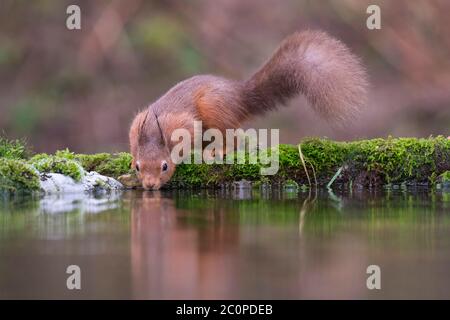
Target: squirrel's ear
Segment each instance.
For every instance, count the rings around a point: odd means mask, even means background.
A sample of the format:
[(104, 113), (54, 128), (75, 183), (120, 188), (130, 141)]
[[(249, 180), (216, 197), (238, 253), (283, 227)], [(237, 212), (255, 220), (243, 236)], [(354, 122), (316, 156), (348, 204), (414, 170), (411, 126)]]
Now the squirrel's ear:
[(145, 128), (148, 117), (148, 109), (147, 111), (140, 114), (140, 121), (137, 134), (138, 134), (138, 144), (143, 145), (141, 144), (145, 144), (146, 140)]
[(175, 145), (179, 144), (179, 140), (172, 141), (172, 135), (174, 131), (178, 129), (187, 130), (189, 134), (190, 141), (194, 141), (194, 122), (199, 120), (194, 117), (190, 112), (178, 112), (180, 113), (162, 115), (158, 117), (158, 120), (165, 135), (164, 134), (166, 146), (171, 150)]
[(160, 143), (164, 146), (168, 147), (168, 145), (162, 130), (158, 117), (154, 111), (153, 111), (157, 125), (159, 130), (160, 136)]

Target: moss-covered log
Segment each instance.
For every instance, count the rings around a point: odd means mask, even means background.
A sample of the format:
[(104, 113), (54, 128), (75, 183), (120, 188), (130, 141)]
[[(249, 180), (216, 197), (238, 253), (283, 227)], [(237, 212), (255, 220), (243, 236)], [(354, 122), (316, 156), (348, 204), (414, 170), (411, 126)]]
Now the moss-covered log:
[[(300, 156), (298, 145), (279, 145), (279, 171), (273, 176), (264, 176), (260, 174), (261, 164), (182, 164), (178, 166), (175, 174), (166, 188), (219, 187), (236, 181), (245, 180), (252, 181), (255, 185), (264, 184), (309, 186), (307, 170), (312, 184), (316, 182), (323, 187), (333, 181), (333, 187), (376, 187), (394, 184), (417, 185), (433, 185), (450, 181), (450, 140), (443, 137), (434, 137), (426, 139), (406, 138), (394, 138), (363, 140), (351, 142), (338, 142), (325, 139), (307, 139), (301, 142), (300, 147), (305, 161), (306, 171)], [(68, 150), (58, 151), (54, 155), (38, 154), (31, 157), (18, 141), (9, 142), (3, 139), (0, 148), (0, 190), (36, 190), (39, 177), (35, 172), (57, 172), (79, 179), (82, 170), (93, 171), (116, 178), (123, 175), (132, 175), (131, 156), (127, 153), (108, 154), (104, 153), (90, 155), (73, 153)]]
[[(333, 186), (342, 186), (375, 187), (395, 184), (418, 185), (434, 185), (438, 182), (445, 182), (449, 174), (450, 166), (450, 140), (442, 137), (424, 139), (410, 138), (394, 138), (363, 140), (351, 142), (338, 142), (325, 139), (305, 139), (300, 146), (311, 181), (315, 183), (314, 174), (320, 186), (326, 186), (334, 178)], [(278, 173), (272, 176), (260, 176), (260, 164), (228, 165), (202, 165), (185, 164), (178, 167), (176, 172), (169, 186), (198, 186), (202, 185), (215, 186), (234, 181), (244, 179), (261, 183), (279, 184), (294, 183), (307, 186), (309, 184), (305, 170), (299, 155), (299, 146), (293, 145), (281, 145), (279, 155), (280, 167)]]

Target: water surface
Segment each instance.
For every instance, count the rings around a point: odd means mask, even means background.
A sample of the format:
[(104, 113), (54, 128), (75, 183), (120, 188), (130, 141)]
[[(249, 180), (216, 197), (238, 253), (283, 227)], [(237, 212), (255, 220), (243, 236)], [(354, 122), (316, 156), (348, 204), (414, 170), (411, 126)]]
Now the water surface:
[[(256, 299), (347, 298), (368, 299), (391, 298), (450, 298), (450, 193), (423, 191), (412, 192), (400, 191), (355, 192), (344, 194), (335, 194), (322, 191), (316, 196), (304, 193), (246, 190), (235, 191), (157, 192), (132, 191), (105, 196), (89, 197), (78, 195), (32, 199), (24, 197), (0, 197), (0, 298), (45, 298), (206, 299)], [(81, 290), (67, 290), (67, 265), (78, 265), (81, 269)], [(378, 265), (381, 269), (381, 290), (368, 290), (366, 284), (368, 265)]]

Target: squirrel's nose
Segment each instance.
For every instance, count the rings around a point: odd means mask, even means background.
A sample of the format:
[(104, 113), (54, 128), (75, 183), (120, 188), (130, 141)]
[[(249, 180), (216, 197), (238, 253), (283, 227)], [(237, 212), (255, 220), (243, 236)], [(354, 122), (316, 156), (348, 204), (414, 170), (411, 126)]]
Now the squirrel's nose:
[(160, 187), (154, 184), (147, 184), (149, 185), (144, 185), (144, 189), (149, 190), (159, 190)]
[(144, 188), (144, 189), (149, 190), (158, 190), (160, 186), (158, 185), (160, 184), (155, 183), (152, 181), (146, 181), (144, 180), (142, 184)]

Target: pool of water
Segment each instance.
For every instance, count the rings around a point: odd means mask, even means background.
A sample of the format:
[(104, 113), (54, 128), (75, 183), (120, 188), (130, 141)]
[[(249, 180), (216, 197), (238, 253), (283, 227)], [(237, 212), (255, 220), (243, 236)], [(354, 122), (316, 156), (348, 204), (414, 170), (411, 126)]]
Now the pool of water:
[[(0, 197), (0, 298), (42, 298), (209, 299), (256, 299), (349, 298), (364, 299), (395, 298), (450, 298), (450, 193), (425, 191), (408, 192), (398, 191), (357, 192), (341, 194), (323, 191), (318, 194), (240, 189), (233, 191), (163, 192), (132, 191), (104, 196), (76, 195), (38, 199), (22, 197)], [(66, 285), (68, 265), (78, 265), (81, 271), (81, 290), (69, 290)], [(368, 290), (366, 283), (370, 264), (379, 266), (381, 273), (381, 289)]]

